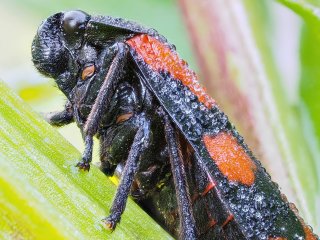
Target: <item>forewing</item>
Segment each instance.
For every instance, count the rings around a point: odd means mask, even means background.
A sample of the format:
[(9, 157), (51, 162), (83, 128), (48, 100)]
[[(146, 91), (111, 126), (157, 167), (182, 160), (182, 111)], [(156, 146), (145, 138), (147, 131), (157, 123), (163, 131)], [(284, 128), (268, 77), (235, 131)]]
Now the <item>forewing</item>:
[[(129, 39), (127, 43), (131, 48), (131, 55), (136, 67), (137, 74), (141, 80), (154, 94), (192, 148), (196, 159), (194, 164), (195, 169), (191, 170), (189, 180), (195, 174), (194, 186), (195, 192), (203, 196), (199, 200), (199, 207), (195, 207), (198, 203), (194, 202), (195, 214), (198, 219), (204, 210), (209, 217), (204, 220), (207, 225), (210, 220), (214, 230), (218, 225), (220, 229), (227, 229), (229, 225), (240, 236), (242, 232), (246, 238), (252, 238), (267, 239), (280, 237), (290, 239), (301, 237), (303, 240), (310, 230), (296, 214), (294, 209), (280, 192), (277, 185), (271, 181), (270, 177), (248, 148), (223, 112), (219, 110), (213, 99), (208, 96), (200, 85), (194, 72), (190, 70), (185, 62), (179, 58), (173, 47), (159, 38), (142, 34)], [(310, 237), (305, 239), (314, 239), (309, 233)], [(207, 206), (206, 211), (202, 206)]]
[(150, 32), (150, 30), (132, 21), (130, 21), (120, 18), (116, 18), (108, 16), (92, 16), (86, 27), (86, 41), (94, 44), (100, 46), (104, 46), (110, 43), (118, 42), (122, 42), (126, 39), (137, 34), (146, 33)]

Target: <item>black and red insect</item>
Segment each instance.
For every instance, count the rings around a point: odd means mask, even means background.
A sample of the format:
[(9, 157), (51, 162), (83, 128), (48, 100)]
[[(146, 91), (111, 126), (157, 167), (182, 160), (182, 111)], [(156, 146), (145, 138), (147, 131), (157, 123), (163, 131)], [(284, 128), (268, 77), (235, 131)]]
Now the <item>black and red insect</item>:
[(198, 82), (197, 76), (177, 54), (174, 46), (168, 43), (165, 38), (153, 30), (123, 19), (101, 16), (91, 16), (81, 11), (60, 12), (45, 20), (39, 28), (32, 45), (33, 62), (38, 70), (45, 75), (54, 78), (59, 88), (68, 98), (64, 111), (49, 114), (47, 119), (52, 125), (61, 126), (75, 121), (81, 130), (85, 143), (85, 150), (81, 160), (77, 165), (80, 169), (89, 170), (92, 156), (93, 137), (96, 136), (100, 141), (101, 170), (108, 175), (112, 175), (121, 168), (121, 180), (108, 217), (103, 220), (107, 227), (114, 229), (119, 222), (129, 194), (174, 235), (186, 239), (318, 239), (298, 215), (294, 205), (288, 202), (257, 159), (253, 155), (241, 137), (211, 97), (207, 95)]

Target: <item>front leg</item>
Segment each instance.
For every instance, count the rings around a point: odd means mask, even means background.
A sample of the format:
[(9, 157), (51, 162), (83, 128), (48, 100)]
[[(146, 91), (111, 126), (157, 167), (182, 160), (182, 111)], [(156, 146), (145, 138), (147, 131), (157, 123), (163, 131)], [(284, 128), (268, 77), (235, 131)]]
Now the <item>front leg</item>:
[(93, 142), (93, 137), (88, 135), (85, 138), (85, 149), (82, 156), (82, 160), (81, 161), (77, 163), (76, 167), (77, 167), (82, 170), (87, 171), (91, 170), (90, 169), (90, 163), (92, 160)]
[(45, 120), (51, 125), (54, 126), (58, 127), (66, 125), (71, 123), (74, 121), (73, 114), (73, 109), (71, 103), (68, 101), (65, 106), (65, 109), (61, 111), (51, 112), (44, 115)]
[(109, 105), (117, 86), (123, 72), (127, 56), (128, 50), (127, 46), (123, 43), (118, 43), (117, 46), (118, 47), (117, 52), (114, 58), (106, 75), (101, 73), (97, 78), (105, 78), (92, 108), (85, 124), (83, 134), (85, 141), (85, 150), (82, 156), (82, 160), (76, 165), (81, 169), (89, 171), (90, 167), (90, 163), (92, 160), (93, 136), (97, 133), (100, 123), (102, 117)]

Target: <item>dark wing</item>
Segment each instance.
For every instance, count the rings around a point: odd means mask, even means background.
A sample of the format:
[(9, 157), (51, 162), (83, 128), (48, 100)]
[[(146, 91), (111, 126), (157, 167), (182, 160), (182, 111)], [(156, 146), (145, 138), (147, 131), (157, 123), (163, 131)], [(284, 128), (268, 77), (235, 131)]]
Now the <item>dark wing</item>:
[(193, 185), (194, 192), (190, 191), (193, 201), (194, 214), (201, 234), (207, 234), (211, 227), (213, 232), (211, 236), (217, 237), (222, 232), (227, 239), (243, 238), (254, 239), (267, 239), (280, 237), (290, 239), (300, 238), (305, 239), (312, 239), (313, 235), (307, 234), (310, 230), (296, 214), (285, 198), (280, 192), (277, 185), (271, 181), (270, 177), (260, 163), (252, 154), (241, 137), (233, 127), (226, 116), (215, 104), (214, 100), (209, 97), (198, 83), (196, 75), (190, 70), (185, 62), (179, 58), (173, 47), (156, 36), (142, 34), (125, 41), (131, 48), (131, 53), (137, 69), (137, 75), (153, 93), (170, 116), (175, 125), (180, 129), (181, 133), (191, 147), (194, 154), (193, 167), (189, 169), (189, 185)]
[(110, 43), (122, 42), (131, 37), (137, 34), (145, 33), (152, 34), (152, 32), (156, 32), (155, 30), (149, 29), (142, 26), (137, 23), (120, 18), (116, 18), (108, 16), (92, 16), (89, 21), (86, 27), (86, 40), (89, 42), (99, 46), (104, 46)]

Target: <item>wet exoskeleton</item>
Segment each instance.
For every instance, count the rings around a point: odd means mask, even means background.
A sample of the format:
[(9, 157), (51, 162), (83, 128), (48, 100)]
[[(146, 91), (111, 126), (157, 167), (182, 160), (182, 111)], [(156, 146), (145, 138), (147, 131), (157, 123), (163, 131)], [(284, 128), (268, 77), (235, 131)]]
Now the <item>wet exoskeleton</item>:
[(64, 111), (48, 114), (47, 119), (51, 125), (61, 126), (75, 121), (82, 132), (85, 146), (81, 161), (77, 165), (80, 169), (89, 170), (92, 157), (93, 137), (96, 136), (100, 141), (101, 170), (107, 175), (113, 175), (116, 169), (121, 168), (121, 180), (108, 217), (103, 220), (107, 227), (114, 229), (119, 222), (130, 193), (153, 216), (157, 219), (173, 234), (183, 239), (274, 239), (278, 238), (297, 239), (317, 239), (283, 196), (259, 162), (255, 158), (226, 116), (198, 83), (197, 76), (177, 54), (174, 47), (153, 29), (145, 28), (135, 23), (118, 18), (95, 16), (91, 16), (81, 11), (70, 11), (56, 14), (44, 21), (39, 28), (32, 45), (33, 62), (38, 70), (45, 75), (54, 78), (59, 88), (68, 99)]

